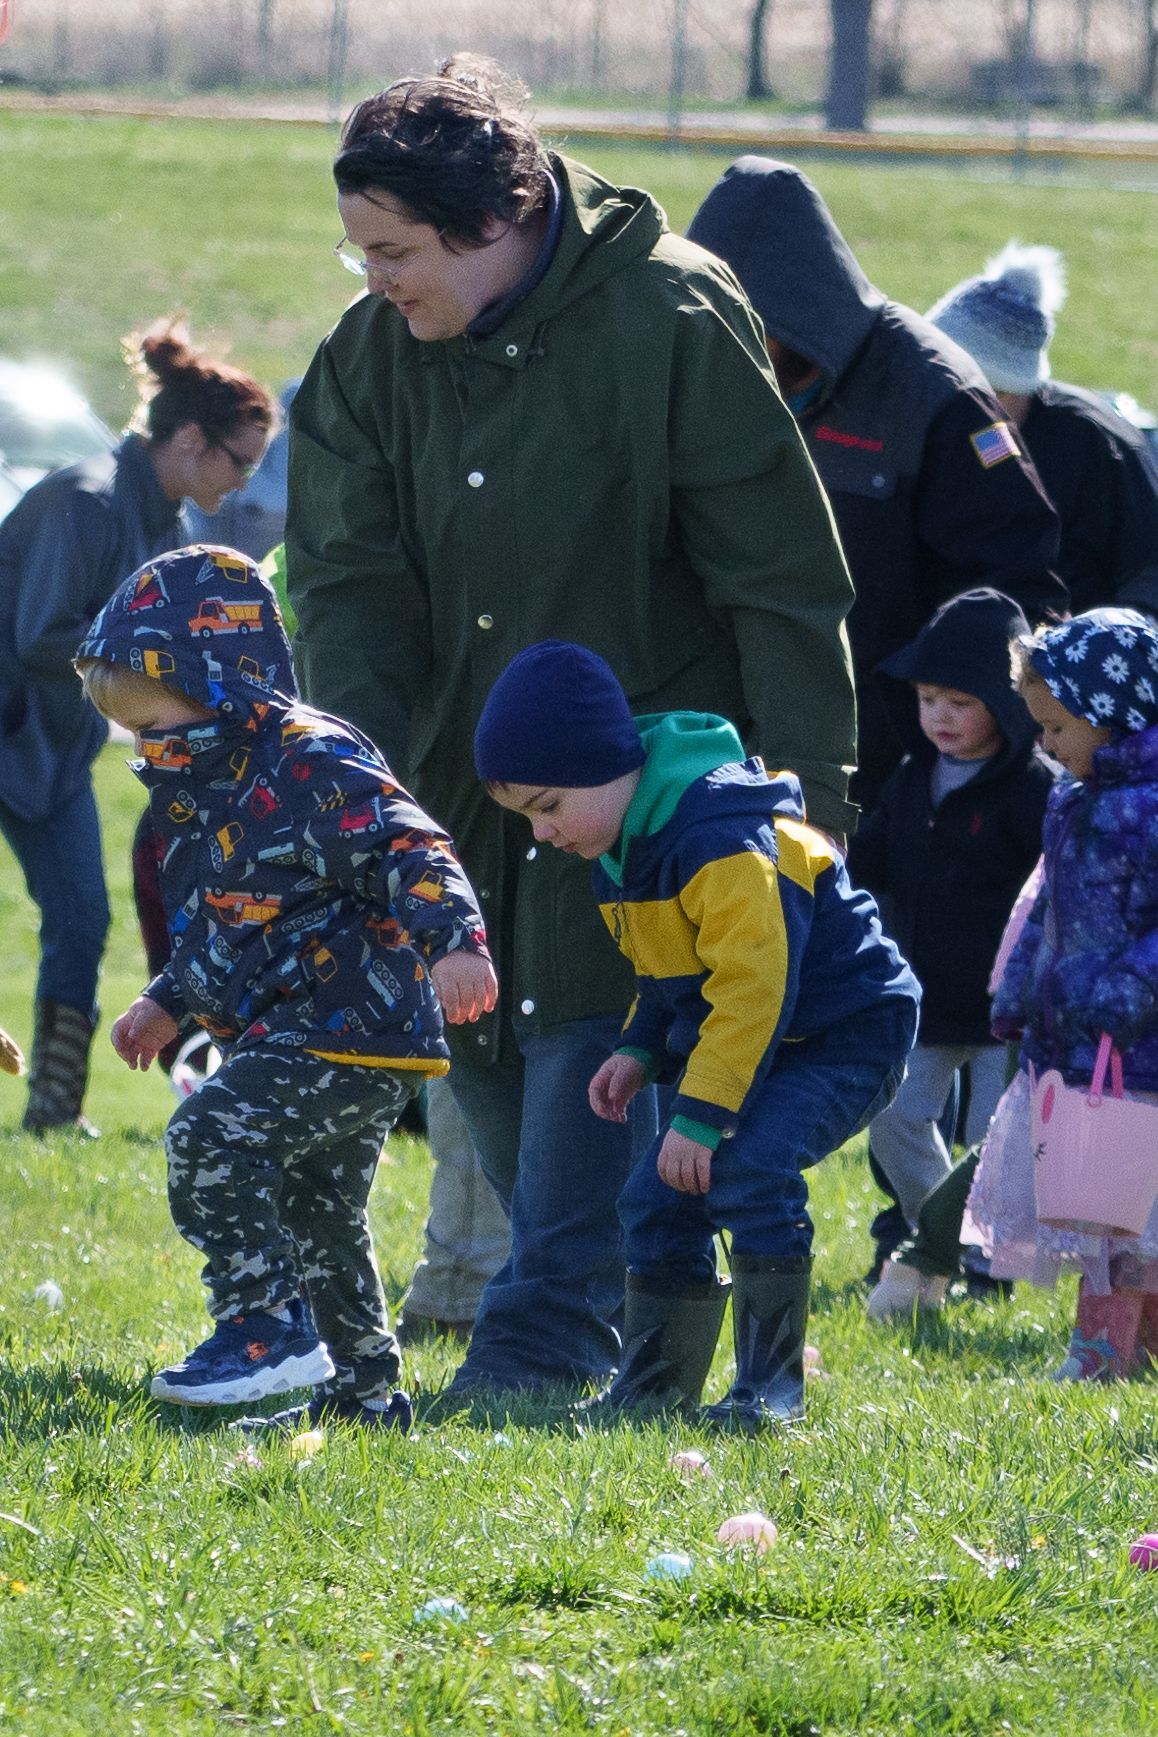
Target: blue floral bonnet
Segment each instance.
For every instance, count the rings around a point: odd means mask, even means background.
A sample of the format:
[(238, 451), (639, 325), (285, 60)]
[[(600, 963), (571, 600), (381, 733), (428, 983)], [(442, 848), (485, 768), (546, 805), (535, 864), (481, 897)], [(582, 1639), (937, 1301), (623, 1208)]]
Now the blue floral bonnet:
[(1048, 631), (1029, 648), (1027, 661), (1065, 708), (1096, 726), (1106, 726), (1135, 734), (1158, 723), (1158, 629), (1135, 609), (1103, 606), (1086, 612)]

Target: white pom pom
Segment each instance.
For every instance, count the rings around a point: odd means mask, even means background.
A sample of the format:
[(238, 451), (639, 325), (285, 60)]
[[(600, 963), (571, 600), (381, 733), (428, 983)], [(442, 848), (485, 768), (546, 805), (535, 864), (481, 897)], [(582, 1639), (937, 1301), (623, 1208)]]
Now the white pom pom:
[(1067, 287), (1063, 257), (1059, 249), (1046, 245), (1026, 245), (1014, 239), (985, 264), (985, 279), (1001, 280), (1023, 299), (1039, 307), (1050, 319), (1057, 314), (1066, 299)]

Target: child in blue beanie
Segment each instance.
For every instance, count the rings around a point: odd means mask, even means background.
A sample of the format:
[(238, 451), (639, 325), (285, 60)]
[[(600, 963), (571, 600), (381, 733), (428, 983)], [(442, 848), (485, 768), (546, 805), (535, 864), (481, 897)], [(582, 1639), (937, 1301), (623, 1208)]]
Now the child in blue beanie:
[(919, 990), (909, 968), (882, 932), (872, 897), (852, 888), (835, 846), (806, 823), (799, 781), (746, 757), (736, 729), (721, 717), (677, 711), (635, 718), (608, 663), (580, 645), (545, 641), (518, 654), (491, 690), (474, 736), (477, 772), (497, 802), (530, 820), (536, 840), (592, 860), (595, 893), (610, 931), (635, 968), (637, 993), (617, 1047), (593, 1076), (588, 1093), (596, 1115), (622, 1122), (632, 1097), (649, 1081), (675, 1086), (667, 1125), (630, 1177), (620, 1201), (628, 1264), (623, 1358), (606, 1400), (616, 1409), (694, 1409), (714, 1353), (728, 1288), (715, 1275), (714, 1235), (731, 1231), (736, 1377), (728, 1396), (703, 1414), (710, 1423), (746, 1429), (803, 1415), (803, 1352), (813, 1237), (803, 1171), (847, 1140), (892, 1099), (914, 1038)]

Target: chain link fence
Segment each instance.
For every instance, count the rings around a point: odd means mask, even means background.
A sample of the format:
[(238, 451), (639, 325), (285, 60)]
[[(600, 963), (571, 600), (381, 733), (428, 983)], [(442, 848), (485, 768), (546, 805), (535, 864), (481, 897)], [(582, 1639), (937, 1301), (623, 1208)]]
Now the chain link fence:
[[(670, 86), (673, 36), (681, 41), (682, 96), (691, 104), (731, 103), (749, 89), (755, 0), (555, 0), (438, 0), (192, 0), (5, 0), (13, 12), (12, 28), (0, 52), (0, 68), (7, 79), (44, 85), (155, 86), (194, 92), (251, 88), (357, 93), (408, 72), (428, 70), (441, 56), (464, 46), (492, 55), (524, 78), (539, 97), (662, 103)], [(1158, 43), (1158, 0), (926, 0), (875, 0), (873, 29), (876, 99), (992, 107), (1020, 99), (1088, 112), (1100, 104), (1152, 108)], [(823, 98), (830, 37), (830, 0), (765, 0), (761, 35), (765, 84), (787, 104), (814, 105)]]

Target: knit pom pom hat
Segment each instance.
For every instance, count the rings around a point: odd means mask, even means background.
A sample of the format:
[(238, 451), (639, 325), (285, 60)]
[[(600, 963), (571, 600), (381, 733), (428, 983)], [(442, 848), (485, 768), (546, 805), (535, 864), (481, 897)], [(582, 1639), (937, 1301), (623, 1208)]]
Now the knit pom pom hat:
[(984, 272), (953, 287), (929, 310), (928, 319), (973, 356), (995, 391), (1032, 395), (1050, 375), (1047, 350), (1055, 329), (1055, 317), (1065, 301), (1066, 285), (1062, 254), (1051, 246), (1023, 244), (1014, 240), (986, 264)]

